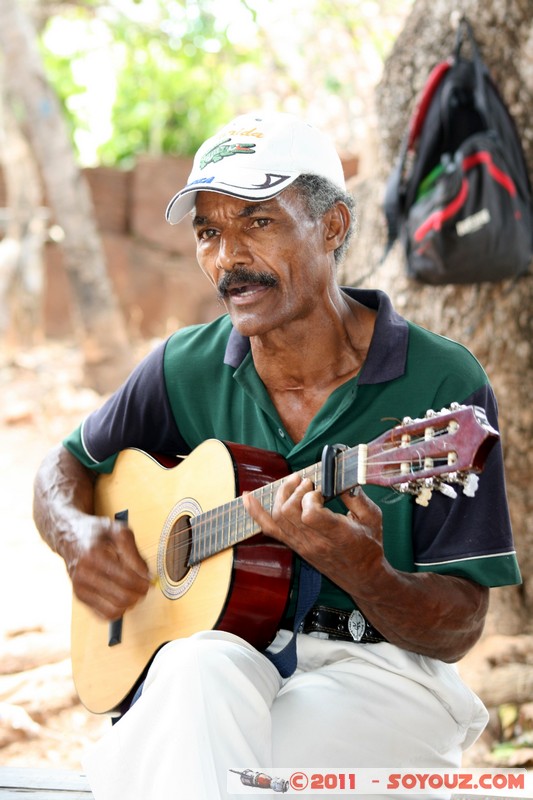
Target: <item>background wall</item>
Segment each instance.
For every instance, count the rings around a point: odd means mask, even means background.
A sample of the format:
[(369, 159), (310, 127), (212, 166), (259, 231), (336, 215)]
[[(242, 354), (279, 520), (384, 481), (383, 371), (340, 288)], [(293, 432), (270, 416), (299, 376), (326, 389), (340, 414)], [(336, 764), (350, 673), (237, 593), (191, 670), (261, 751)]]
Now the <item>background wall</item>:
[[(88, 181), (94, 204), (97, 223), (102, 238), (110, 275), (131, 337), (135, 339), (161, 337), (181, 326), (209, 321), (219, 315), (223, 309), (216, 299), (211, 285), (201, 272), (196, 261), (194, 236), (188, 219), (172, 227), (163, 218), (168, 201), (179, 188), (185, 184), (192, 165), (192, 159), (169, 157), (158, 158), (142, 157), (131, 171), (100, 167), (82, 170)], [(60, 243), (49, 240), (44, 245), (43, 331), (45, 338), (70, 338), (76, 329), (76, 309), (64, 266)], [(348, 155), (342, 158), (346, 177), (350, 178), (357, 173), (357, 159)], [(0, 208), (6, 205), (5, 189), (0, 176)]]

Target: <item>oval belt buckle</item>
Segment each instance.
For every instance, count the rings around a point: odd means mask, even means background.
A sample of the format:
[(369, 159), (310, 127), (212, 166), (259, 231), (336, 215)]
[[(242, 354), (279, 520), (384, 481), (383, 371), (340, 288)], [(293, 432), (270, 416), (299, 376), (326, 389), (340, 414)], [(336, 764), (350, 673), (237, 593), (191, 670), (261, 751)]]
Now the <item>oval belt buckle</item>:
[(361, 641), (364, 635), (366, 627), (366, 622), (362, 613), (358, 610), (354, 610), (350, 615), (348, 622), (348, 629), (354, 641), (359, 642)]

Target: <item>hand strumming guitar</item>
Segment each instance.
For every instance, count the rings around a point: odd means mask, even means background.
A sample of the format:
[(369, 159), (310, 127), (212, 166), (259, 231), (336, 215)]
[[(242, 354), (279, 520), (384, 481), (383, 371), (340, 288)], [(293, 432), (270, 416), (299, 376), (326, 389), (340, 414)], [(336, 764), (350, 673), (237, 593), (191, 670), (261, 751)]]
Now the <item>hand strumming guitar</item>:
[[(34, 511), (36, 520), (43, 520), (43, 535), (53, 549), (64, 559), (76, 596), (101, 617), (111, 620), (119, 617), (147, 594), (151, 581), (147, 565), (138, 552), (132, 532), (124, 523), (92, 515), (94, 477), (61, 445), (50, 453), (43, 465), (43, 471), (36, 484)], [(73, 502), (61, 504), (62, 512), (61, 520), (54, 518), (49, 526), (44, 523), (43, 509), (49, 508), (52, 492), (55, 498), (59, 493)], [(61, 477), (60, 481), (47, 481), (48, 472), (57, 469)]]

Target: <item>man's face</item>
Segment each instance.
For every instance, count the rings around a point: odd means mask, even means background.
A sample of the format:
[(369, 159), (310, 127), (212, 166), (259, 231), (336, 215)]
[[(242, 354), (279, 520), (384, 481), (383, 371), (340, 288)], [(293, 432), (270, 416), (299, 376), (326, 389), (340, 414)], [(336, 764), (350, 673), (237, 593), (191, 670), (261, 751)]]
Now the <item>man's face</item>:
[(236, 327), (244, 336), (260, 335), (306, 317), (322, 300), (333, 273), (333, 247), (328, 245), (324, 220), (312, 220), (298, 191), (290, 187), (272, 200), (251, 202), (212, 192), (198, 191), (193, 224), (197, 242), (197, 257), (201, 268), (217, 288)]

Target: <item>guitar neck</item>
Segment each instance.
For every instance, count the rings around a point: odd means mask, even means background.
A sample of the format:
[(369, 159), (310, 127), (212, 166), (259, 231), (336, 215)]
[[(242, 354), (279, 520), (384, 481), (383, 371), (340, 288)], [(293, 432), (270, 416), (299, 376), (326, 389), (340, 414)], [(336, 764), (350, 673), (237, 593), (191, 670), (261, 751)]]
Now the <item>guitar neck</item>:
[[(419, 505), (427, 505), (433, 491), (438, 489), (453, 498), (457, 493), (448, 485), (455, 483), (463, 487), (465, 495), (472, 497), (476, 492), (477, 476), (468, 474), (481, 472), (487, 455), (499, 438), (499, 434), (488, 422), (484, 410), (476, 406), (463, 406), (453, 403), (451, 407), (440, 412), (428, 411), (424, 418), (414, 419), (406, 418), (399, 424), (369, 443), (348, 449), (334, 447), (327, 451), (323, 461), (306, 468), (298, 473), (302, 478), (309, 478), (317, 490), (328, 498), (337, 496), (355, 486), (368, 484), (396, 488), (400, 492), (414, 494)], [(260, 529), (244, 509), (243, 500), (239, 497), (230, 502), (191, 518), (192, 540), (190, 563), (194, 564), (259, 533)], [(271, 514), (277, 492), (284, 479), (283, 478), (251, 492)], [(324, 472), (327, 473), (327, 485), (324, 490)]]
[[(241, 497), (237, 497), (229, 502), (200, 514), (191, 520), (191, 527), (193, 532), (191, 553), (189, 561), (191, 565), (197, 563), (223, 550), (232, 547), (262, 531), (255, 521), (246, 511)], [(360, 483), (364, 483), (366, 452), (366, 444), (340, 452), (335, 460), (334, 471), (334, 497)], [(272, 512), (277, 492), (285, 479), (281, 479), (250, 492), (256, 497), (268, 513)], [(309, 478), (317, 491), (323, 491), (322, 464), (319, 462), (298, 472), (302, 479)]]

